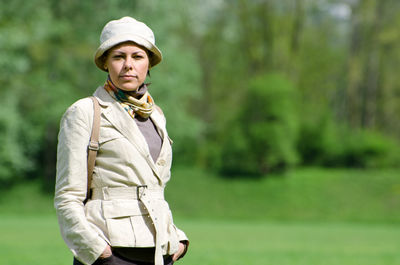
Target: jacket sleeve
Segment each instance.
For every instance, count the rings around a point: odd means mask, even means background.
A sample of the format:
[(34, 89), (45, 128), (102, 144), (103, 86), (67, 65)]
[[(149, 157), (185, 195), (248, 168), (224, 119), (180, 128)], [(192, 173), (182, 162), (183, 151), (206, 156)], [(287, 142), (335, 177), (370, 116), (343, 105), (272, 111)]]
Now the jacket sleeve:
[(184, 252), (181, 255), (178, 259), (179, 259), (183, 258), (186, 254), (188, 250), (189, 244), (189, 240), (184, 232), (175, 226), (175, 227), (177, 231), (179, 241), (183, 243), (185, 246)]
[(177, 231), (179, 241), (189, 241), (189, 240), (184, 232), (175, 226), (175, 227)]
[[(92, 264), (99, 257), (106, 247), (107, 243), (90, 225), (85, 216), (84, 204), (83, 203), (86, 197), (87, 185), (87, 147), (89, 140), (92, 126), (91, 123), (93, 113), (90, 113), (91, 104), (85, 104), (90, 106), (85, 112), (84, 104), (79, 104), (75, 103), (66, 112), (61, 120), (57, 151), (57, 171), (54, 203), (56, 210), (62, 237), (76, 258), (85, 264)], [(82, 100), (81, 103), (86, 101)]]

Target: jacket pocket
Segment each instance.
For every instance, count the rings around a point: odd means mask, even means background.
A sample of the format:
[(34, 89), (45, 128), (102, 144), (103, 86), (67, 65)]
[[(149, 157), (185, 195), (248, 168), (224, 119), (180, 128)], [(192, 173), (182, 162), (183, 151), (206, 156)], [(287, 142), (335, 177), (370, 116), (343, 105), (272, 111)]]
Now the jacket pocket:
[(107, 227), (109, 240), (112, 247), (150, 247), (154, 246), (154, 236), (155, 232), (151, 220), (148, 216), (148, 212), (141, 202), (137, 200), (113, 200), (111, 201), (103, 201), (103, 212)]

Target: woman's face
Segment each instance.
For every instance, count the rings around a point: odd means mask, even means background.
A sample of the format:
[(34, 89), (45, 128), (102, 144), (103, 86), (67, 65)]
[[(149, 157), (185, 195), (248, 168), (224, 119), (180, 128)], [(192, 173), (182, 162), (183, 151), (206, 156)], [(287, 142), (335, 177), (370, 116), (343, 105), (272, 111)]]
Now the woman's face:
[(146, 50), (135, 44), (130, 42), (117, 45), (110, 49), (107, 55), (105, 62), (105, 68), (108, 70), (111, 80), (115, 86), (122, 90), (127, 91), (135, 91), (144, 83), (149, 67), (149, 58)]

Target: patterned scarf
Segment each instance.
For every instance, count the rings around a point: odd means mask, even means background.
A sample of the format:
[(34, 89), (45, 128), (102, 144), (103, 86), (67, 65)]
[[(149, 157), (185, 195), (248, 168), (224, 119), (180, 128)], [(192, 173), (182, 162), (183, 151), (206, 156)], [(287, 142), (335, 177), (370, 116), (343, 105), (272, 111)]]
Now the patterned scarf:
[(134, 118), (136, 113), (143, 118), (148, 118), (153, 111), (154, 107), (154, 102), (150, 94), (148, 93), (146, 84), (144, 84), (140, 87), (139, 87), (137, 91), (127, 92), (122, 90), (118, 88), (114, 85), (109, 76), (104, 85), (104, 87), (113, 98), (116, 99), (132, 118)]

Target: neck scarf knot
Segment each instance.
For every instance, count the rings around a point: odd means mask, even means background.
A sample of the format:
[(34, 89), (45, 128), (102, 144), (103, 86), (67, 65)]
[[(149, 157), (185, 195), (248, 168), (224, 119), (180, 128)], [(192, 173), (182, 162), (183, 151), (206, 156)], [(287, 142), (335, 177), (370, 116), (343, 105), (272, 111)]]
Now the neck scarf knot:
[(120, 89), (115, 86), (112, 82), (110, 78), (108, 78), (104, 85), (104, 87), (112, 97), (116, 99), (133, 119), (137, 113), (141, 118), (148, 118), (152, 113), (154, 109), (154, 102), (151, 96), (147, 91), (147, 87), (144, 83), (137, 91), (127, 92)]

